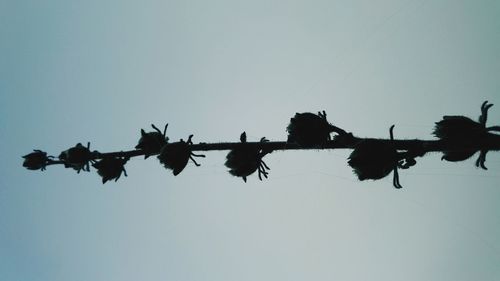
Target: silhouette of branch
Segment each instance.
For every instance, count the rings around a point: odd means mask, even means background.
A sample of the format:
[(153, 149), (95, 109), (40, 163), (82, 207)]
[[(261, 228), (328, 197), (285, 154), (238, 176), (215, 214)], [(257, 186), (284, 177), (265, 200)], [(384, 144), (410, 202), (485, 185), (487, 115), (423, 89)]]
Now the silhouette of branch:
[[(439, 140), (394, 139), (393, 134), (394, 125), (390, 127), (390, 139), (362, 138), (356, 137), (344, 130), (327, 122), (325, 111), (317, 113), (298, 113), (289, 121), (287, 141), (269, 141), (264, 138), (257, 142), (248, 142), (244, 131), (240, 137), (240, 142), (200, 143), (193, 143), (191, 134), (188, 139), (170, 143), (166, 133), (168, 123), (161, 132), (155, 125), (151, 125), (155, 131), (147, 132), (141, 129), (141, 136), (135, 150), (111, 152), (90, 151), (90, 143), (85, 147), (80, 143), (62, 152), (58, 157), (48, 156), (46, 152), (38, 150), (24, 156), (23, 167), (32, 170), (45, 170), (46, 166), (61, 165), (79, 171), (90, 171), (90, 166), (94, 167), (105, 182), (113, 179), (117, 181), (123, 172), (127, 176), (124, 166), (130, 158), (142, 156), (146, 158), (156, 155), (165, 168), (172, 170), (174, 175), (181, 173), (191, 159), (196, 166), (200, 166), (193, 157), (206, 157), (192, 153), (196, 151), (214, 151), (229, 150), (226, 165), (232, 175), (240, 177), (246, 182), (247, 176), (257, 171), (260, 179), (267, 178), (269, 168), (263, 161), (264, 156), (274, 151), (300, 150), (353, 149), (348, 162), (360, 180), (370, 179), (375, 180), (386, 176), (393, 170), (395, 188), (400, 188), (398, 168), (407, 169), (417, 164), (415, 158), (424, 156), (427, 152), (443, 152), (442, 159), (453, 162), (466, 160), (479, 151), (479, 157), (476, 162), (476, 166), (485, 169), (486, 155), (488, 151), (500, 151), (500, 145), (499, 126), (486, 127), (488, 112), (492, 105), (485, 101), (481, 107), (481, 114), (477, 122), (465, 116), (444, 116), (442, 121), (437, 122), (433, 133)], [(337, 134), (332, 138), (331, 133)]]
[[(243, 146), (253, 146), (262, 149), (274, 151), (299, 150), (315, 150), (338, 149), (354, 149), (357, 143), (369, 140), (374, 140), (387, 144), (391, 143), (399, 150), (419, 150), (427, 152), (438, 152), (456, 149), (461, 150), (478, 150), (485, 149), (491, 151), (500, 151), (500, 136), (495, 135), (482, 143), (465, 147), (458, 146), (448, 142), (439, 140), (427, 140), (411, 139), (397, 140), (353, 137), (352, 141), (348, 142), (335, 140), (328, 141), (323, 147), (303, 147), (297, 144), (289, 143), (283, 141), (265, 142), (267, 143), (255, 142), (248, 142)], [(238, 142), (222, 142), (220, 143), (204, 143), (192, 144), (190, 147), (192, 151), (217, 151), (232, 150), (243, 145)], [(100, 153), (95, 154), (92, 160), (96, 160), (108, 157), (129, 157), (129, 158), (146, 155), (144, 151), (138, 149), (136, 150), (123, 151)], [(51, 160), (47, 165), (64, 164), (64, 161)], [(160, 153), (155, 153), (151, 155), (157, 155)]]

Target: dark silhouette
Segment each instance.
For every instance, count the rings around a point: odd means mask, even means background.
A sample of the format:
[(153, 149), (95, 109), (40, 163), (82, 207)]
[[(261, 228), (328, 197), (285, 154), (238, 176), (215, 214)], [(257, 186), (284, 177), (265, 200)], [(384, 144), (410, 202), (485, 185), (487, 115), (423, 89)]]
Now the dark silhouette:
[(192, 153), (191, 147), (192, 143), (192, 139), (193, 135), (190, 135), (186, 143), (182, 138), (179, 142), (169, 144), (165, 144), (161, 149), (159, 156), (157, 157), (162, 164), (163, 164), (165, 168), (173, 170), (173, 173), (176, 177), (185, 167), (190, 159), (196, 166), (200, 166), (193, 157), (205, 157), (205, 155), (199, 155)]
[(91, 165), (97, 170), (97, 172), (102, 178), (103, 184), (110, 180), (114, 180), (117, 181), (120, 177), (122, 173), (127, 176), (126, 170), (125, 170), (124, 166), (129, 159), (128, 157), (106, 157), (101, 160)]
[[(398, 168), (406, 169), (416, 164), (416, 160), (407, 152), (398, 152), (393, 143), (383, 142), (379, 140), (371, 139), (360, 141), (349, 157), (348, 163), (352, 168), (360, 181), (368, 179), (375, 180), (386, 177), (393, 170), (393, 184), (395, 188), (402, 188), (399, 179)], [(393, 141), (394, 139), (393, 133), (394, 125), (390, 126), (390, 140)]]
[(89, 164), (94, 158), (97, 152), (93, 153), (90, 151), (90, 142), (88, 142), (86, 147), (79, 143), (77, 145), (62, 152), (61, 153), (58, 158), (64, 162), (66, 168), (71, 168), (75, 169), (79, 174), (81, 170), (86, 171), (90, 171)]
[(296, 113), (294, 117), (290, 119), (290, 123), (287, 128), (288, 133), (288, 138), (287, 142), (292, 143), (296, 143), (304, 147), (323, 147), (331, 138), (330, 134), (334, 132), (340, 135), (346, 134), (345, 131), (329, 123), (326, 118), (326, 112), (322, 111), (317, 114), (309, 113)]
[(168, 142), (168, 137), (166, 137), (166, 132), (168, 124), (165, 125), (163, 133), (153, 124), (150, 125), (155, 129), (155, 131), (146, 133), (142, 128), (141, 131), (141, 137), (138, 143), (135, 148), (143, 151), (146, 159), (150, 156), (158, 154), (163, 146)]
[(497, 135), (490, 133), (495, 131), (500, 132), (500, 126), (486, 127), (488, 111), (493, 105), (485, 101), (481, 107), (481, 114), (478, 119), (479, 121), (477, 122), (465, 116), (444, 116), (442, 120), (436, 123), (433, 134), (445, 143), (446, 143), (449, 149), (443, 151), (443, 160), (454, 162), (459, 161), (463, 161), (473, 156), (479, 150), (480, 154), (476, 162), (476, 166), (486, 170), (488, 169), (485, 165), (487, 149), (481, 149), (477, 145), (488, 141), (488, 139), (497, 137)]
[[(258, 171), (258, 176), (261, 181), (263, 175), (266, 179), (268, 176), (268, 171), (270, 169), (262, 159), (267, 154), (271, 152), (270, 150), (262, 149), (256, 145), (248, 144), (246, 140), (246, 134), (244, 131), (240, 136), (240, 140), (241, 144), (230, 151), (226, 157), (225, 166), (229, 168), (229, 173), (235, 176), (241, 177), (245, 183), (248, 176), (252, 174), (256, 171)], [(269, 141), (264, 137), (260, 139), (260, 143), (264, 143)]]
[(47, 153), (40, 150), (34, 150), (34, 152), (28, 154), (22, 157), (25, 159), (22, 166), (30, 170), (45, 170), (48, 163), (51, 158), (55, 158), (52, 156), (47, 156)]
[[(288, 134), (288, 141), (269, 141), (263, 137), (259, 142), (247, 142), (245, 131), (240, 135), (240, 142), (204, 143), (192, 143), (192, 134), (187, 141), (182, 140), (170, 144), (166, 136), (167, 124), (162, 133), (156, 126), (152, 125), (155, 131), (147, 132), (141, 129), (141, 137), (135, 150), (103, 153), (96, 151), (90, 152), (90, 143), (85, 147), (81, 143), (61, 153), (58, 160), (41, 150), (37, 150), (24, 156), (23, 167), (32, 170), (43, 170), (50, 165), (60, 164), (78, 171), (90, 171), (90, 162), (102, 178), (103, 183), (120, 177), (122, 173), (126, 174), (124, 166), (131, 157), (157, 155), (160, 162), (176, 176), (183, 171), (190, 159), (196, 166), (200, 166), (193, 157), (206, 157), (192, 153), (196, 151), (229, 150), (225, 164), (229, 169), (229, 173), (246, 181), (247, 177), (257, 171), (259, 179), (267, 178), (269, 167), (263, 162), (263, 157), (273, 151), (284, 150), (331, 149), (354, 149), (349, 157), (348, 162), (360, 180), (385, 178), (393, 170), (393, 185), (397, 188), (401, 188), (398, 169), (408, 169), (416, 164), (416, 158), (424, 156), (427, 152), (438, 151), (443, 153), (442, 159), (453, 162), (466, 160), (476, 153), (480, 153), (475, 166), (485, 169), (486, 152), (500, 150), (500, 133), (500, 126), (486, 127), (488, 110), (493, 106), (486, 101), (481, 105), (481, 114), (477, 122), (465, 116), (444, 116), (442, 120), (436, 123), (433, 133), (439, 140), (398, 140), (394, 139), (392, 125), (389, 139), (359, 138), (329, 123), (324, 111), (317, 114), (309, 113), (296, 113), (287, 128)], [(336, 134), (334, 138), (330, 136), (332, 132)]]

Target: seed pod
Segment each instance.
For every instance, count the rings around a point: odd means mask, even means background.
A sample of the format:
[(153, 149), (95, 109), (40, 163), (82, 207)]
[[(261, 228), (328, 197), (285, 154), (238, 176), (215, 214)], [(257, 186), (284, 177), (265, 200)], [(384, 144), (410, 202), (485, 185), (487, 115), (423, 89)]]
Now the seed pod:
[(390, 135), (391, 143), (379, 140), (370, 139), (362, 141), (358, 144), (356, 146), (349, 157), (348, 163), (353, 169), (359, 180), (363, 180), (370, 179), (375, 180), (384, 178), (393, 170), (393, 183), (394, 187), (399, 189), (402, 188), (399, 179), (398, 168), (407, 169), (416, 164), (415, 156), (421, 156), (425, 153), (421, 151), (407, 152), (398, 152), (392, 142), (394, 140), (393, 133), (394, 125), (390, 127)]
[(166, 144), (162, 147), (160, 153), (157, 158), (163, 164), (165, 168), (172, 170), (175, 176), (182, 172), (185, 167), (190, 159), (197, 166), (201, 166), (194, 159), (193, 157), (205, 157), (205, 155), (199, 155), (192, 153), (190, 146), (192, 144), (192, 140), (193, 135), (190, 135), (186, 143), (182, 138), (179, 142), (174, 143)]
[(480, 123), (476, 122), (471, 119), (467, 117), (461, 116), (444, 116), (442, 120), (436, 123), (433, 133), (435, 136), (442, 140), (457, 143), (474, 143), (478, 138), (482, 137), (487, 133), (484, 127)]
[(290, 119), (290, 123), (287, 128), (288, 134), (288, 143), (296, 143), (304, 147), (316, 147), (325, 145), (331, 138), (330, 133), (335, 132), (342, 135), (347, 133), (343, 130), (330, 124), (327, 120), (325, 111), (316, 114), (310, 113), (297, 113), (294, 117)]
[[(469, 158), (481, 149), (477, 146), (486, 139), (494, 135), (493, 132), (497, 132), (500, 131), (500, 127), (498, 126), (486, 127), (488, 111), (493, 105), (485, 101), (481, 106), (481, 114), (478, 119), (479, 121), (477, 122), (465, 116), (444, 116), (442, 120), (436, 123), (433, 134), (441, 140), (452, 146), (452, 149), (443, 152), (442, 160), (446, 160), (452, 162), (463, 161)], [(487, 150), (481, 150), (475, 165), (483, 169), (487, 169), (485, 165)]]
[(47, 155), (47, 153), (40, 150), (34, 150), (34, 152), (28, 154), (22, 157), (24, 158), (23, 167), (24, 167), (30, 170), (45, 170), (47, 163), (48, 165), (49, 158)]
[(93, 157), (93, 153), (89, 150), (90, 144), (89, 142), (86, 147), (79, 143), (77, 144), (77, 145), (69, 149), (64, 151), (59, 155), (59, 159), (64, 162), (65, 168), (71, 168), (75, 169), (79, 174), (81, 170), (90, 171), (89, 167), (89, 163)]
[(152, 155), (158, 154), (163, 146), (168, 143), (168, 137), (166, 137), (166, 132), (168, 124), (165, 125), (163, 133), (153, 124), (151, 125), (156, 131), (148, 132), (147, 133), (141, 128), (141, 137), (138, 142), (135, 148), (143, 151), (145, 155), (145, 159)]
[[(246, 144), (246, 134), (247, 133), (243, 132), (240, 137), (241, 143), (246, 145), (241, 145), (233, 149), (227, 154), (226, 159), (225, 166), (229, 168), (229, 173), (234, 176), (240, 177), (246, 182), (248, 176), (252, 174), (256, 171), (258, 171), (258, 176), (261, 181), (263, 175), (266, 179), (268, 176), (267, 170), (271, 170), (270, 169), (263, 160), (263, 157), (271, 151), (265, 151), (254, 145)], [(266, 138), (262, 138), (260, 142), (267, 142)]]
[(396, 167), (399, 160), (398, 153), (393, 146), (376, 140), (366, 140), (359, 143), (352, 152), (349, 157), (348, 163), (353, 169), (359, 180), (364, 180), (368, 179), (375, 180), (386, 177)]
[(123, 172), (126, 177), (127, 175), (126, 171), (124, 167), (129, 158), (107, 157), (91, 165), (97, 169), (97, 173), (102, 177), (103, 184), (109, 181), (114, 179), (116, 181), (118, 180)]

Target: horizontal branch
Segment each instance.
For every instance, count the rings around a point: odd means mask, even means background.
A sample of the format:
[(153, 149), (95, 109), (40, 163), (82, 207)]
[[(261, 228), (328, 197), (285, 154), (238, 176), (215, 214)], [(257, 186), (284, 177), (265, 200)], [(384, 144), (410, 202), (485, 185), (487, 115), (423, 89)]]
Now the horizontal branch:
[[(393, 184), (397, 189), (402, 187), (399, 182), (398, 169), (408, 169), (417, 163), (415, 158), (424, 156), (427, 152), (443, 152), (442, 160), (454, 162), (467, 160), (475, 154), (480, 153), (474, 165), (486, 170), (485, 162), (488, 151), (500, 151), (500, 126), (486, 126), (488, 109), (493, 105), (485, 101), (481, 106), (481, 114), (478, 122), (464, 116), (444, 116), (442, 120), (435, 123), (433, 134), (438, 140), (402, 139), (398, 140), (393, 137), (394, 125), (390, 127), (390, 139), (364, 138), (356, 137), (347, 131), (329, 123), (326, 118), (326, 112), (310, 113), (295, 113), (286, 129), (288, 133), (287, 141), (269, 141), (263, 137), (259, 142), (247, 142), (246, 132), (241, 133), (239, 142), (199, 143), (192, 143), (192, 135), (186, 140), (170, 143), (166, 135), (167, 123), (162, 131), (152, 123), (153, 131), (147, 132), (141, 129), (141, 136), (135, 150), (104, 153), (90, 150), (90, 142), (85, 147), (80, 143), (62, 152), (58, 157), (48, 156), (46, 152), (38, 150), (24, 156), (23, 166), (31, 170), (44, 170), (46, 166), (60, 164), (78, 171), (90, 171), (90, 166), (94, 167), (105, 182), (112, 179), (117, 180), (122, 173), (126, 175), (124, 166), (130, 158), (140, 156), (148, 157), (158, 155), (159, 162), (166, 168), (171, 170), (177, 176), (186, 166), (190, 160), (198, 167), (195, 157), (206, 157), (192, 152), (201, 151), (214, 151), (230, 150), (226, 157), (225, 165), (229, 168), (229, 173), (246, 181), (246, 177), (257, 171), (259, 179), (267, 178), (269, 168), (263, 160), (264, 156), (274, 151), (297, 150), (353, 149), (348, 159), (348, 163), (360, 180), (371, 179), (381, 179), (393, 171)], [(331, 133), (336, 134), (331, 140)]]
[[(397, 139), (394, 140), (386, 139), (364, 138), (354, 137), (347, 139), (338, 138), (327, 142), (324, 146), (318, 146), (304, 147), (294, 143), (288, 143), (284, 141), (254, 142), (249, 142), (243, 143), (239, 142), (201, 143), (189, 145), (192, 151), (216, 151), (231, 150), (243, 146), (254, 146), (260, 149), (271, 151), (300, 150), (346, 149), (354, 149), (357, 144), (363, 141), (372, 140), (376, 140), (383, 143), (392, 144), (396, 149), (408, 151), (408, 150), (425, 152), (434, 152), (454, 150), (481, 150), (500, 151), (500, 136), (493, 135), (482, 143), (474, 144), (466, 147), (462, 147), (440, 140)], [(133, 157), (146, 155), (143, 150), (124, 151), (103, 153), (96, 154), (94, 160), (106, 157)]]

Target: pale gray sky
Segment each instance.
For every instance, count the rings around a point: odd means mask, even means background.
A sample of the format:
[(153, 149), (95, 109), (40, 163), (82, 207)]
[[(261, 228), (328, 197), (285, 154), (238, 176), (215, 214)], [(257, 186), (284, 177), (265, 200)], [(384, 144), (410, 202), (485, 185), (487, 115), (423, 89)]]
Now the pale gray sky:
[(264, 158), (271, 169), (269, 179), (261, 183), (252, 175), (246, 183), (229, 175), (223, 165), (226, 152), (209, 152), (199, 168), (190, 165), (176, 178), (154, 159), (133, 159), (126, 165), (129, 177), (103, 186), (96, 173), (80, 174), (58, 167), (50, 167), (44, 173), (23, 170), (21, 156), (36, 148), (55, 155), (79, 142), (91, 141), (92, 148), (100, 151), (127, 150), (136, 145), (140, 128), (169, 123), (168, 135), (172, 141), (194, 134), (194, 142), (238, 141), (240, 133), (245, 130), (250, 141), (265, 136), (272, 140), (285, 140), (288, 120), (297, 112), (327, 110), (329, 121), (359, 136), (387, 137), (389, 125), (396, 124), (395, 135), (399, 138), (431, 138), (432, 125), (446, 114), (463, 114), (477, 119), (480, 104), (486, 99), (495, 104), (490, 113), (490, 124), (500, 121), (500, 16), (500, 1), (365, 1), (204, 1), (28, 0), (0, 2), (0, 129), (4, 159), (0, 164), (0, 280), (171, 280), (188, 281), (211, 280), (420, 280), (498, 280), (500, 276), (500, 172), (500, 156), (489, 153), (486, 172), (475, 168), (473, 159), (462, 163), (442, 162), (438, 153), (419, 160), (416, 167), (400, 173), (403, 190), (394, 190), (390, 178), (375, 182), (358, 182), (345, 162), (350, 151), (326, 151), (275, 152)]

